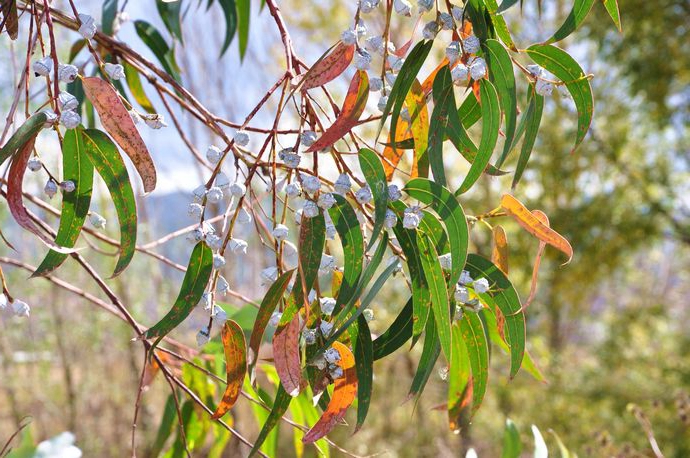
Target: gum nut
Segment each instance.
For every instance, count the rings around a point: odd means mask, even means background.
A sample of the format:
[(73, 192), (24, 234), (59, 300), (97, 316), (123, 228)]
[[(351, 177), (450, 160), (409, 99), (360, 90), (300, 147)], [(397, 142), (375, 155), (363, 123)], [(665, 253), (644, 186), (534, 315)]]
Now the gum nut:
[(206, 154), (206, 158), (213, 164), (217, 164), (220, 160), (222, 157), (223, 153), (221, 149), (216, 146), (212, 145), (207, 149)]
[(238, 146), (243, 147), (247, 146), (250, 140), (250, 139), (249, 135), (245, 132), (241, 130), (237, 130), (239, 131), (236, 131), (233, 137), (234, 141)]

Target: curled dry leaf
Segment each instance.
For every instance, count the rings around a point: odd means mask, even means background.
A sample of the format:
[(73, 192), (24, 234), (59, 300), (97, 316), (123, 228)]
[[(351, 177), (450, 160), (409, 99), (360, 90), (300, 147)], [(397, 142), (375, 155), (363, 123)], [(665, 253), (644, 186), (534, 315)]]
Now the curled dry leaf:
[(509, 257), (507, 237), (505, 231), (502, 226), (497, 225), (492, 229), (493, 239), (492, 262), (498, 267), (507, 275), (509, 270), (508, 263), (508, 255)]
[[(531, 283), (529, 296), (526, 301), (523, 307), (523, 310), (529, 306), (536, 296), (537, 280), (540, 264), (546, 245), (546, 243), (540, 240), (538, 251), (534, 262)], [(539, 210), (533, 210), (532, 213), (541, 223), (548, 227), (550, 226), (549, 220), (546, 214)]]
[(324, 133), (306, 152), (312, 152), (324, 149), (332, 145), (349, 132), (352, 128), (356, 126), (365, 108), (368, 99), (369, 87), (368, 77), (366, 72), (361, 70), (356, 72), (352, 79), (340, 114), (335, 121)]
[(293, 397), (297, 396), (305, 385), (305, 382), (302, 376), (301, 359), (299, 344), (300, 330), (299, 315), (295, 315), (289, 323), (283, 326), (279, 326), (274, 335), (272, 343), (275, 367), (283, 387), (288, 394)]
[(302, 440), (305, 443), (312, 443), (328, 434), (345, 415), (346, 411), (355, 399), (357, 392), (357, 380), (354, 355), (346, 345), (336, 341), (332, 346), (340, 353), (341, 359), (337, 364), (343, 371), (344, 375), (335, 381), (333, 394), (326, 410), (318, 421), (305, 435)]
[(97, 77), (83, 77), (82, 82), (85, 93), (98, 113), (103, 126), (108, 133), (131, 159), (142, 180), (145, 193), (155, 190), (157, 177), (155, 166), (147, 148), (136, 127), (128, 111), (122, 102), (118, 94), (109, 82)]
[(569, 242), (562, 236), (545, 224), (536, 216), (531, 212), (517, 199), (508, 193), (502, 196), (501, 207), (512, 217), (526, 230), (540, 240), (554, 247), (568, 256), (566, 263), (569, 263), (573, 255), (573, 250)]
[(211, 419), (217, 419), (222, 417), (233, 407), (239, 396), (247, 369), (246, 348), (246, 344), (243, 330), (234, 320), (227, 320), (224, 325), (221, 332), (221, 337), (224, 349), (226, 362), (227, 386), (221, 401)]
[(336, 78), (344, 72), (350, 64), (353, 58), (355, 49), (355, 45), (349, 45), (339, 42), (331, 52), (331, 53), (321, 57), (309, 70), (304, 76), (302, 80), (301, 90), (306, 91), (309, 89), (321, 86), (331, 81)]

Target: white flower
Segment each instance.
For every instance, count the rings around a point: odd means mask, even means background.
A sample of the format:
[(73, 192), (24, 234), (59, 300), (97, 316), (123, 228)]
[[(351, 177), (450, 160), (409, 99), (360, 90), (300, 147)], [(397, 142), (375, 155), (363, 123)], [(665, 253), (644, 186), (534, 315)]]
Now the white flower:
[(272, 234), (276, 240), (280, 242), (281, 241), (285, 239), (288, 235), (289, 231), (288, 227), (282, 224), (277, 224), (274, 228), (272, 232)]
[(544, 74), (544, 69), (540, 66), (535, 64), (531, 64), (526, 66), (527, 71), (535, 78), (539, 78), (540, 77)]
[(469, 69), (466, 65), (462, 63), (458, 63), (451, 71), (451, 77), (454, 84), (459, 86), (462, 85), (466, 85), (468, 80), (469, 73)]
[(232, 253), (237, 254), (247, 254), (248, 243), (244, 240), (240, 239), (231, 238), (228, 243), (228, 247)]
[(218, 294), (225, 295), (230, 289), (229, 283), (227, 281), (223, 276), (219, 276), (217, 282), (216, 287), (216, 291)]
[(277, 327), (282, 317), (282, 313), (280, 312), (273, 312), (273, 313), (270, 318), (268, 324), (273, 327)]
[(418, 207), (409, 207), (404, 210), (403, 223), (403, 227), (406, 229), (416, 229), (419, 225), (422, 218), (421, 212)]
[(89, 215), (89, 221), (91, 225), (97, 229), (104, 229), (106, 226), (107, 221), (104, 217), (99, 214), (95, 212), (91, 212)]
[(58, 80), (62, 82), (66, 82), (68, 83), (73, 82), (76, 78), (78, 74), (78, 70), (76, 66), (69, 64), (59, 64), (58, 69)]
[(297, 248), (294, 244), (286, 240), (282, 242), (283, 252), (283, 260), (289, 270), (298, 266), (298, 253)]
[(372, 199), (373, 198), (371, 190), (368, 185), (366, 185), (358, 190), (355, 194), (355, 197), (358, 202), (363, 205), (369, 203)]
[(366, 39), (364, 45), (366, 50), (372, 53), (383, 55), (385, 48), (385, 41), (382, 36), (373, 36)]
[(167, 127), (167, 123), (166, 123), (163, 115), (159, 114), (146, 114), (142, 116), (142, 118), (148, 127), (155, 130), (160, 129), (164, 127)]
[(478, 299), (473, 299), (471, 300), (465, 304), (470, 310), (476, 313), (481, 312), (479, 311), (483, 310), (484, 306)]
[(302, 190), (299, 182), (294, 182), (287, 185), (285, 190), (288, 197), (296, 197), (300, 195)]
[(377, 107), (379, 111), (383, 112), (385, 109), (387, 105), (388, 101), (388, 96), (381, 96), (377, 104)]
[(351, 188), (351, 181), (349, 176), (345, 173), (341, 173), (338, 177), (334, 184), (334, 188), (335, 192), (343, 196), (350, 192)]
[(402, 198), (402, 194), (398, 186), (394, 184), (390, 184), (388, 187), (388, 199), (391, 201), (396, 201)]
[(78, 31), (83, 37), (87, 39), (91, 39), (95, 34), (97, 29), (94, 18), (89, 15), (85, 14), (79, 14), (78, 17), (80, 22), (80, 26)]
[(315, 366), (318, 370), (325, 370), (328, 365), (325, 359), (324, 358), (322, 353), (313, 358), (311, 365)]
[(542, 96), (548, 96), (552, 95), (552, 94), (554, 87), (552, 83), (540, 79), (536, 81), (535, 85), (536, 93)]
[(241, 224), (248, 224), (252, 222), (252, 216), (244, 207), (239, 210), (237, 221)]
[(201, 241), (205, 238), (205, 234), (202, 228), (201, 227), (197, 227), (191, 231), (186, 237), (187, 240), (191, 243), (196, 243)]
[(315, 343), (316, 343), (316, 330), (314, 329), (305, 328), (302, 332), (302, 335), (307, 345), (311, 345)]
[(455, 20), (458, 21), (462, 21), (463, 19), (464, 10), (462, 7), (454, 6), (453, 6), (451, 10), (452, 15)]
[(460, 57), (461, 53), (461, 49), (459, 41), (451, 41), (446, 48), (445, 53), (451, 65), (458, 61)]
[(230, 183), (229, 177), (224, 173), (223, 172), (219, 172), (216, 177), (215, 180), (215, 186), (224, 189), (228, 188)]
[(317, 203), (318, 206), (324, 210), (328, 210), (329, 209), (334, 205), (336, 204), (336, 201), (332, 193), (322, 193), (319, 197)]
[(333, 329), (333, 324), (326, 321), (321, 321), (319, 328), (323, 336), (326, 337), (330, 335)]
[(421, 13), (427, 12), (431, 10), (434, 5), (434, 0), (418, 0), (417, 4), (420, 12)]
[(11, 304), (14, 315), (18, 317), (30, 317), (30, 308), (28, 304), (20, 300), (16, 299)]
[(269, 267), (264, 269), (260, 273), (260, 277), (262, 281), (262, 285), (275, 282), (278, 277), (278, 271), (277, 267)]
[(379, 77), (371, 77), (369, 80), (369, 90), (372, 92), (376, 92), (380, 91), (383, 87), (383, 80)]
[(442, 12), (439, 16), (439, 21), (440, 19), (442, 29), (445, 30), (452, 30), (455, 26), (453, 18), (449, 13)]
[(212, 164), (216, 164), (219, 162), (223, 155), (223, 153), (221, 149), (214, 145), (210, 145), (212, 146), (209, 146), (206, 152), (206, 157)]
[(41, 442), (37, 445), (35, 452), (36, 453), (31, 455), (36, 458), (81, 458), (83, 455), (82, 451), (74, 445), (75, 437), (73, 433), (69, 432), (62, 432), (56, 436)]
[(334, 348), (331, 347), (324, 352), (324, 359), (330, 364), (334, 364), (341, 360), (341, 356), (338, 350)]
[(233, 137), (234, 142), (238, 145), (238, 146), (243, 147), (247, 146), (250, 140), (250, 136), (244, 131), (240, 130), (237, 131), (236, 131)]
[(337, 366), (329, 366), (329, 373), (330, 377), (334, 380), (336, 380), (344, 376), (344, 372), (342, 368), (336, 365)]
[(142, 119), (138, 112), (137, 112), (134, 110), (129, 110), (128, 113), (129, 113), (132, 120), (135, 125), (139, 125), (141, 123)]
[(335, 259), (332, 255), (322, 254), (322, 256), (319, 267), (319, 273), (322, 275), (332, 272), (335, 268)]
[(46, 56), (36, 61), (32, 65), (33, 71), (40, 76), (49, 76), (49, 75), (53, 68), (53, 61), (51, 56)]
[(313, 288), (309, 293), (308, 296), (308, 303), (311, 304), (316, 300), (317, 293), (316, 292)]
[(49, 179), (46, 184), (44, 188), (44, 191), (49, 198), (52, 199), (53, 197), (57, 192), (58, 188), (57, 184), (54, 180), (50, 179)]
[(51, 109), (47, 109), (42, 111), (46, 116), (46, 120), (44, 124), (44, 127), (48, 128), (54, 125), (58, 120), (58, 115)]
[(226, 265), (226, 261), (225, 259), (222, 255), (218, 254), (214, 254), (213, 257), (213, 266), (215, 269), (219, 269)]
[(77, 127), (81, 123), (81, 119), (80, 115), (73, 111), (63, 111), (60, 116), (60, 123), (64, 125), (66, 129), (73, 129)]
[(66, 111), (75, 110), (78, 108), (79, 102), (75, 96), (67, 92), (61, 92), (58, 96), (58, 104), (61, 111)]
[(302, 217), (304, 212), (302, 208), (296, 210), (294, 216), (294, 220), (297, 225), (300, 225), (301, 223)]
[(75, 183), (71, 180), (67, 180), (60, 183), (60, 188), (65, 192), (70, 193), (75, 191), (76, 187)]
[(196, 335), (196, 341), (198, 346), (201, 347), (208, 343), (210, 339), (210, 331), (208, 327), (203, 327), (205, 328), (200, 329)]
[(440, 28), (439, 24), (435, 21), (431, 21), (426, 23), (423, 29), (422, 33), (424, 39), (431, 40), (435, 38), (438, 33)]
[(243, 197), (246, 193), (246, 188), (244, 184), (243, 183), (235, 182), (230, 186), (229, 190), (231, 195), (237, 198)]
[(446, 253), (438, 257), (441, 268), (445, 271), (450, 271), (452, 268), (452, 258), (450, 253)]
[(0, 293), (0, 312), (2, 312), (6, 310), (8, 304), (8, 300), (4, 293)]
[(347, 45), (354, 45), (356, 42), (358, 37), (357, 33), (355, 29), (350, 28), (346, 30), (341, 33), (340, 38), (343, 43)]
[(389, 229), (394, 227), (396, 225), (397, 221), (397, 215), (392, 210), (388, 209), (386, 211), (386, 215), (384, 221), (384, 226)]
[(223, 190), (219, 187), (215, 186), (211, 188), (210, 188), (206, 194), (206, 199), (207, 197), (208, 202), (215, 203), (216, 203), (220, 202), (223, 198)]
[(335, 226), (331, 223), (326, 225), (326, 237), (330, 240), (334, 240), (336, 235), (337, 235), (337, 230)]
[(411, 16), (411, 13), (412, 7), (408, 0), (395, 0), (394, 3), (394, 8), (397, 14), (398, 14), (409, 17)]
[(321, 182), (319, 178), (315, 176), (303, 173), (301, 174), (302, 182), (302, 187), (307, 194), (312, 195), (319, 191), (321, 186)]
[(227, 313), (224, 309), (217, 305), (214, 305), (213, 308), (212, 314), (213, 318), (220, 322), (220, 323), (224, 323), (227, 319), (228, 318)]
[(464, 285), (472, 284), (473, 280), (469, 272), (465, 270), (463, 270), (459, 279), (459, 284)]
[(473, 288), (477, 294), (481, 294), (486, 293), (489, 289), (490, 286), (488, 280), (485, 278), (481, 278), (476, 280), (473, 282)]
[(327, 315), (331, 315), (333, 312), (336, 304), (336, 300), (334, 298), (328, 297), (324, 297), (320, 299), (320, 307), (322, 312)]
[(370, 322), (374, 320), (375, 319), (373, 310), (366, 308), (368, 309), (363, 310), (362, 314), (367, 322)]
[(201, 202), (205, 196), (207, 192), (205, 185), (200, 185), (192, 191), (192, 193), (194, 197), (194, 201), (197, 202)]
[(470, 36), (464, 39), (462, 43), (464, 52), (468, 54), (474, 54), (478, 52), (481, 46), (479, 38), (474, 35), (470, 35)]
[(391, 72), (392, 71), (387, 71), (384, 76), (387, 84), (392, 87), (394, 85), (397, 78), (397, 75)]
[[(453, 319), (456, 321), (458, 321), (462, 319), (464, 314), (464, 310), (462, 306), (456, 306), (455, 309), (455, 313)], [(457, 297), (456, 295), (456, 299), (457, 301)]]
[(302, 209), (303, 211), (303, 215), (308, 218), (312, 218), (317, 216), (319, 213), (319, 208), (316, 203), (310, 200), (306, 200), (304, 204)]
[(467, 289), (463, 286), (457, 285), (456, 286), (454, 294), (454, 297), (456, 301), (464, 304), (465, 303), (469, 301), (469, 293)]
[(377, 8), (380, 2), (380, 0), (360, 0), (360, 11), (365, 14), (372, 12), (375, 8)]
[(283, 161), (288, 167), (294, 169), (298, 167), (302, 158), (294, 152), (292, 148), (287, 148), (279, 151), (279, 159)]
[(355, 67), (359, 70), (368, 70), (370, 66), (372, 59), (371, 54), (365, 50), (361, 49), (355, 53), (354, 59), (354, 63)]
[(484, 59), (480, 57), (475, 57), (477, 58), (472, 59), (470, 66), (470, 75), (474, 80), (478, 80), (485, 77), (487, 73), (487, 68), (486, 63)]
[(206, 243), (211, 249), (216, 250), (220, 250), (222, 247), (223, 242), (222, 238), (214, 234), (208, 234), (205, 239)]
[(405, 121), (409, 123), (411, 123), (411, 117), (409, 111), (407, 107), (405, 107), (401, 110), (400, 114), (400, 118)]
[(27, 164), (27, 167), (30, 171), (35, 172), (41, 170), (42, 166), (41, 160), (35, 157), (31, 157), (33, 158), (30, 158)]
[(395, 55), (388, 55), (387, 58), (387, 62), (392, 72), (396, 73), (400, 71), (404, 63), (404, 59), (399, 57)]
[(305, 131), (301, 134), (300, 139), (301, 144), (307, 147), (311, 146), (315, 142), (317, 138), (317, 134), (315, 131), (310, 130), (306, 131)]
[(104, 63), (104, 67), (105, 73), (113, 80), (119, 80), (125, 77), (124, 68), (121, 64)]
[(204, 292), (201, 297), (197, 305), (201, 307), (205, 310), (210, 310), (213, 304), (212, 292)]

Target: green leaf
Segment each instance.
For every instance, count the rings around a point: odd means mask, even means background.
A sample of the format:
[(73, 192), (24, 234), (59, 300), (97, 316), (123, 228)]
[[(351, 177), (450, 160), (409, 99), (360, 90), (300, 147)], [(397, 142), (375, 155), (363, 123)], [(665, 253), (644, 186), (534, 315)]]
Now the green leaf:
[(529, 160), (532, 150), (534, 146), (541, 121), (544, 103), (544, 97), (536, 93), (532, 87), (531, 92), (533, 93), (527, 111), (523, 116), (521, 124), (524, 119), (525, 131), (525, 137), (522, 144), (521, 151), (516, 167), (512, 184), (513, 189), (517, 186)]
[(595, 0), (575, 0), (573, 7), (565, 21), (549, 40), (548, 40), (543, 44), (547, 44), (562, 40), (575, 31), (583, 22), (594, 4)]
[(517, 104), (516, 85), (511, 58), (505, 48), (497, 40), (488, 40), (484, 45), (485, 54), (491, 78), (494, 84), (498, 94), (500, 105), (505, 117), (504, 132), (505, 138), (503, 151), (495, 166), (499, 168), (502, 166), (510, 151), (513, 143), (516, 129), (517, 117)]
[(490, 292), (479, 295), (482, 301), (490, 306), (497, 306), (505, 318), (505, 325), (507, 341), (510, 346), (511, 362), (510, 376), (514, 377), (520, 368), (525, 350), (525, 343), (526, 335), (524, 314), (521, 310), (522, 306), (517, 292), (510, 281), (501, 270), (490, 261), (476, 254), (469, 254), (465, 268), (474, 279), (486, 278), (491, 286)]
[[(296, 423), (302, 425), (311, 425), (316, 424), (320, 417), (319, 413), (312, 403), (313, 396), (309, 389), (305, 389), (299, 396), (295, 397), (290, 405), (290, 412), (292, 416), (292, 420)], [(302, 440), (306, 432), (299, 428), (293, 428), (293, 444), (295, 448), (295, 453), (297, 457), (302, 457), (304, 453), (304, 444)], [(318, 450), (318, 454), (324, 458), (330, 457), (328, 441), (324, 438), (317, 441), (313, 444)]]
[(149, 113), (157, 113), (152, 103), (145, 92), (139, 74), (135, 68), (126, 62), (123, 62), (126, 80), (128, 86), (132, 95), (136, 101), (143, 109)]
[(95, 129), (82, 130), (83, 150), (96, 170), (106, 183), (115, 207), (119, 222), (120, 230), (120, 255), (114, 271), (113, 276), (120, 274), (129, 264), (134, 255), (137, 236), (137, 217), (135, 199), (128, 173), (125, 165), (115, 145), (105, 133)]
[[(94, 168), (84, 151), (81, 128), (66, 130), (62, 146), (63, 170), (63, 180), (70, 180), (76, 185), (73, 192), (63, 194), (59, 229), (55, 241), (57, 245), (69, 248), (74, 247), (89, 210), (93, 185)], [(45, 275), (55, 270), (67, 259), (68, 255), (51, 250), (34, 273), (33, 276)]]
[(249, 457), (254, 456), (261, 447), (287, 410), (293, 397), (288, 394), (279, 383), (276, 395), (271, 411), (265, 421), (257, 439), (255, 440), (254, 445), (249, 454)]
[[(76, 41), (75, 41), (71, 47), (67, 63), (72, 63), (81, 50), (86, 46), (87, 40), (85, 39), (80, 39)], [(78, 81), (80, 79), (76, 79), (74, 82)], [(69, 83), (68, 86), (69, 88)]]
[(446, 65), (439, 71), (434, 79), (432, 91), (434, 102), (434, 108), (430, 120), (429, 133), (427, 150), (425, 154), (427, 157), (436, 182), (442, 186), (446, 186), (446, 180), (443, 159), (443, 143), (449, 119), (449, 113), (456, 110), (453, 86), (449, 67)]
[(378, 360), (384, 358), (403, 346), (412, 336), (413, 322), (413, 303), (410, 298), (399, 314), (387, 330), (373, 341), (373, 359)]
[(455, 194), (458, 195), (468, 191), (481, 175), (485, 169), (489, 162), (497, 141), (501, 119), (501, 112), (497, 93), (495, 88), (489, 80), (483, 79), (480, 82), (480, 93), (482, 117), (482, 134), (477, 154), (473, 163), (469, 171), (462, 184)]
[(221, 49), (220, 56), (222, 57), (227, 50), (231, 43), (237, 30), (238, 22), (237, 10), (236, 7), (235, 0), (218, 0), (224, 14), (226, 25), (226, 29), (224, 42)]
[(473, 27), (474, 34), (479, 38), (481, 43), (483, 43), (488, 39), (492, 37), (492, 32), (491, 23), (487, 23), (487, 19), (488, 13), (483, 0), (468, 0), (465, 4), (465, 17), (469, 19)]
[(519, 432), (514, 422), (510, 419), (506, 419), (506, 424), (503, 439), (503, 446), (501, 458), (519, 458), (522, 450), (522, 447)]
[(456, 432), (460, 430), (461, 417), (468, 407), (467, 390), (472, 388), (472, 376), (467, 344), (463, 339), (460, 326), (457, 322), (452, 325), (452, 340), (453, 354), (451, 359), (449, 359), (448, 386), (448, 412), (449, 424), (451, 431)]
[(584, 138), (588, 130), (592, 120), (594, 107), (591, 86), (589, 80), (580, 66), (568, 53), (557, 47), (550, 45), (533, 45), (526, 50), (529, 56), (538, 64), (564, 82), (574, 101), (578, 112), (578, 125), (577, 134), (573, 151), (577, 148)]
[(362, 231), (355, 212), (349, 202), (343, 197), (337, 194), (333, 194), (337, 203), (328, 210), (332, 221), (341, 240), (344, 257), (344, 265), (343, 280), (336, 299), (336, 305), (333, 313), (337, 313), (343, 306), (349, 302), (354, 293), (363, 268), (364, 246)]
[(238, 24), (240, 58), (243, 59), (245, 55), (248, 43), (249, 33), (251, 6), (250, 0), (237, 0)]
[(488, 11), (497, 36), (501, 39), (506, 46), (513, 51), (518, 51), (513, 41), (504, 17), (500, 13), (498, 4), (496, 0), (484, 0), (484, 3)]
[(416, 178), (408, 182), (404, 189), (411, 197), (431, 206), (440, 217), (444, 223), (449, 240), (452, 263), (452, 267), (448, 285), (455, 285), (459, 279), (467, 258), (469, 235), (465, 214), (457, 199), (445, 188), (433, 182), (423, 178)]
[(104, 34), (110, 36), (114, 36), (114, 30), (113, 26), (118, 10), (118, 0), (104, 0), (102, 8), (102, 21), (101, 29)]
[(388, 198), (388, 191), (385, 171), (381, 162), (377, 154), (368, 148), (362, 148), (359, 152), (359, 161), (362, 172), (373, 194), (375, 207), (374, 220), (374, 224), (367, 249), (371, 248), (377, 239), (383, 227), (386, 214)]
[(31, 139), (35, 137), (40, 130), (44, 127), (47, 117), (45, 113), (39, 112), (30, 117), (19, 127), (2, 148), (0, 148), (0, 165), (2, 165), (6, 160), (12, 156), (25, 144)]
[(618, 2), (617, 0), (603, 0), (603, 3), (609, 15), (610, 16), (619, 32), (622, 32), (622, 26), (619, 9)]
[(170, 2), (171, 1), (156, 0), (156, 5), (160, 16), (167, 30), (182, 43), (184, 42), (181, 24), (181, 12), (182, 2), (181, 0)]
[(465, 129), (469, 129), (480, 120), (482, 115), (481, 106), (476, 98), (471, 92), (462, 102), (458, 110), (458, 115), (462, 124)]
[(427, 321), (422, 354), (419, 361), (408, 396), (408, 400), (414, 397), (419, 397), (422, 393), (427, 382), (433, 370), (441, 351), (438, 336), (436, 329), (436, 324), (434, 319), (428, 319)]
[(160, 455), (164, 447), (166, 442), (170, 436), (176, 423), (177, 415), (174, 399), (172, 394), (170, 394), (167, 399), (156, 436), (155, 440), (150, 450), (150, 456), (156, 457)]
[(151, 24), (143, 20), (134, 20), (135, 29), (138, 35), (146, 45), (153, 53), (159, 61), (167, 73), (179, 82), (180, 80), (179, 70), (176, 63), (173, 49), (170, 48), (158, 30)]
[(472, 413), (476, 412), (483, 400), (486, 391), (489, 372), (489, 349), (488, 340), (484, 330), (484, 326), (478, 314), (467, 310), (460, 321), (460, 328), (469, 358), (473, 381), (473, 392)]
[[(356, 432), (362, 427), (366, 418), (369, 408), (371, 400), (373, 385), (373, 347), (371, 335), (367, 321), (363, 315), (359, 315), (355, 332), (356, 333), (353, 345), (353, 351), (355, 358), (355, 366), (357, 377), (357, 421), (355, 431)], [(355, 329), (353, 325), (350, 329)]]
[(396, 143), (395, 142), (391, 143), (389, 143), (381, 142), (382, 145), (391, 147), (395, 147), (396, 149), (407, 150), (414, 149), (415, 147), (415, 142), (413, 137), (409, 138)]
[(144, 334), (144, 339), (162, 338), (185, 320), (200, 300), (209, 281), (213, 266), (213, 254), (211, 249), (203, 242), (199, 242), (193, 249), (178, 297), (169, 312), (155, 325), (147, 330)]
[(511, 7), (515, 5), (518, 1), (519, 0), (503, 0), (503, 1), (500, 6), (496, 12), (500, 14), (504, 12)]
[(392, 109), (392, 113), (390, 125), (390, 138), (394, 139), (398, 120), (406, 97), (433, 45), (433, 40), (423, 40), (416, 44), (407, 57), (394, 83), (388, 96), (388, 101), (383, 111), (380, 124), (376, 136), (378, 137)]

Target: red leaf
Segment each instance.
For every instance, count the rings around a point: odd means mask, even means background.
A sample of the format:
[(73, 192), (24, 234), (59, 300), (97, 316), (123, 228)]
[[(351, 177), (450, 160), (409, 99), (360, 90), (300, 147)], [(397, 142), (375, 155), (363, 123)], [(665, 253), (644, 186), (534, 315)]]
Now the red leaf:
[(20, 148), (14, 157), (10, 166), (9, 173), (7, 191), (7, 201), (12, 215), (20, 226), (38, 236), (40, 240), (50, 248), (60, 253), (72, 253), (77, 250), (61, 247), (55, 244), (54, 241), (47, 237), (31, 219), (23, 203), (22, 188), (23, 190), (23, 180), (29, 159), (37, 136), (33, 136)]
[(83, 77), (82, 82), (85, 93), (98, 113), (103, 127), (131, 159), (142, 180), (145, 192), (149, 193), (155, 189), (157, 180), (155, 166), (147, 148), (136, 127), (128, 111), (125, 107), (117, 93), (109, 82), (97, 77)]
[(227, 384), (225, 392), (221, 401), (211, 419), (216, 419), (220, 418), (224, 415), (233, 407), (239, 396), (247, 368), (246, 351), (246, 345), (244, 333), (241, 327), (235, 321), (227, 320), (222, 329), (221, 336), (224, 348), (226, 362)]
[(272, 341), (273, 349), (274, 364), (282, 385), (286, 392), (293, 396), (297, 396), (305, 385), (305, 381), (302, 377), (301, 359), (299, 345), (300, 327), (298, 314), (286, 325), (278, 328), (275, 333)]
[(364, 110), (367, 102), (369, 89), (368, 77), (366, 71), (358, 71), (354, 76), (350, 84), (340, 115), (335, 121), (324, 133), (306, 152), (312, 152), (321, 150), (330, 146), (349, 132), (352, 128), (356, 126), (360, 117)]
[(345, 415), (347, 410), (354, 400), (357, 392), (357, 379), (354, 356), (348, 347), (341, 343), (336, 341), (332, 345), (340, 354), (341, 358), (338, 364), (343, 371), (344, 375), (335, 381), (333, 394), (328, 405), (326, 410), (317, 422), (305, 435), (302, 440), (306, 444), (315, 442), (329, 433), (335, 426)]
[(355, 45), (349, 45), (339, 42), (331, 53), (319, 59), (308, 71), (303, 77), (301, 90), (305, 91), (312, 88), (321, 86), (333, 80), (343, 73), (347, 68), (352, 60), (354, 55)]

